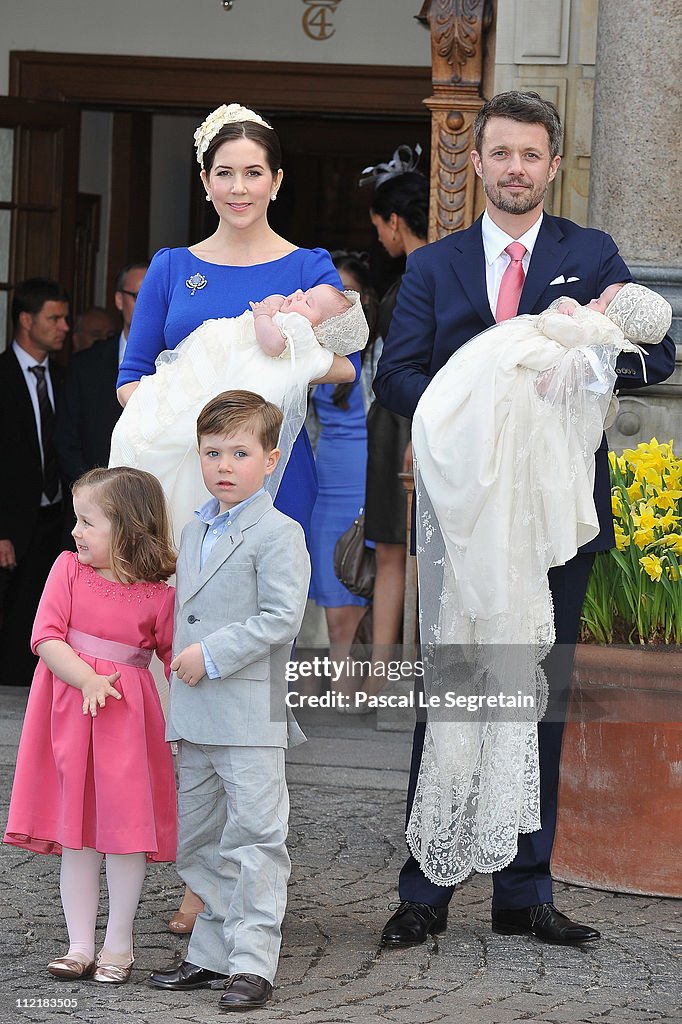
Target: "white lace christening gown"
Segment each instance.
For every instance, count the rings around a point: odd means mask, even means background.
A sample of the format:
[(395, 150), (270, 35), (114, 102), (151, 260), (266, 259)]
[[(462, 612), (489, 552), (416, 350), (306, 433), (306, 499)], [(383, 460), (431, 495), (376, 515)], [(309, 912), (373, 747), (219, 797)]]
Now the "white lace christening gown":
[(257, 344), (252, 311), (247, 311), (238, 317), (205, 321), (175, 349), (162, 352), (156, 361), (156, 373), (143, 378), (127, 403), (112, 435), (110, 466), (125, 465), (149, 471), (160, 480), (169, 503), (176, 543), (184, 525), (209, 496), (203, 484), (197, 451), (196, 422), (199, 412), (209, 400), (226, 390), (243, 389), (258, 393), (281, 408), (285, 417), (279, 444), (283, 454), (275, 472), (268, 480), (267, 487), (274, 497), (295, 439), (305, 419), (308, 383), (325, 375), (331, 367), (333, 354), (320, 346), (308, 321), (297, 313), (277, 313), (274, 319), (289, 341), (284, 358), (267, 356)]
[[(425, 694), (442, 698), (440, 710), (430, 708), (418, 785), (407, 833), (408, 844), (428, 878), (440, 885), (453, 885), (474, 870), (489, 872), (508, 866), (516, 854), (519, 832), (540, 829), (537, 723), (546, 701), (546, 683), (540, 663), (553, 644), (554, 628), (547, 570), (572, 558), (600, 530), (593, 499), (594, 461), (616, 377), (615, 360), (621, 350), (633, 350), (618, 327), (600, 313), (576, 305), (572, 318), (551, 309), (542, 314), (521, 316), (492, 327), (458, 350), (435, 376), (419, 401), (413, 423), (417, 505), (417, 540), (421, 640), (430, 659)], [(443, 710), (444, 694), (453, 691), (486, 699), (501, 692), (532, 698), (535, 712)]]

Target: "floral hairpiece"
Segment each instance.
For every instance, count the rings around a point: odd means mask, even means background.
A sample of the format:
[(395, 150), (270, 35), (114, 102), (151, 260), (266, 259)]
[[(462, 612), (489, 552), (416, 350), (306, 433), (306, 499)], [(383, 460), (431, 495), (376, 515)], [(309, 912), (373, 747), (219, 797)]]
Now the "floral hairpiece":
[(223, 104), (210, 113), (204, 121), (197, 129), (194, 134), (197, 162), (203, 166), (203, 156), (213, 139), (226, 124), (250, 121), (257, 123), (268, 129), (272, 130), (272, 126), (254, 111), (237, 103), (232, 103), (228, 105)]
[(391, 160), (384, 163), (366, 167), (361, 173), (359, 181), (360, 187), (370, 183), (376, 188), (391, 178), (401, 174), (416, 170), (422, 151), (421, 145), (417, 143), (413, 149), (407, 144), (400, 145), (394, 152)]

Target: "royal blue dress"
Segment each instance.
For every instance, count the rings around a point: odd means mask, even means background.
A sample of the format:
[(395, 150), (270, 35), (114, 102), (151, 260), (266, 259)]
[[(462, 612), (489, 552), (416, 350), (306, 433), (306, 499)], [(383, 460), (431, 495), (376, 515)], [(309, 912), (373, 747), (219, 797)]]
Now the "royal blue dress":
[(320, 434), (316, 452), (316, 459), (319, 489), (313, 512), (310, 550), (312, 571), (309, 595), (318, 605), (326, 607), (339, 607), (347, 605), (367, 605), (367, 600), (350, 593), (336, 577), (333, 565), (334, 546), (341, 535), (353, 522), (364, 504), (367, 457), (367, 435), (364, 402), (360, 383), (356, 382), (347, 397), (348, 409), (339, 408), (331, 401), (336, 384), (318, 384), (313, 393), (313, 404), (320, 422)]
[[(117, 387), (153, 373), (155, 360), (164, 349), (173, 349), (205, 320), (222, 317), (236, 317), (249, 308), (249, 301), (258, 301), (273, 293), (288, 294), (299, 288), (306, 289), (324, 282), (342, 288), (340, 279), (327, 250), (300, 248), (277, 260), (251, 266), (225, 266), (206, 262), (193, 255), (187, 248), (169, 249), (164, 247), (154, 256), (140, 290), (123, 361), (120, 368)], [(295, 442), (275, 500), (275, 506), (301, 524), (310, 543), (310, 520), (317, 493), (317, 477), (313, 454), (306, 431), (302, 429)], [(360, 363), (359, 353), (350, 357), (358, 371)]]

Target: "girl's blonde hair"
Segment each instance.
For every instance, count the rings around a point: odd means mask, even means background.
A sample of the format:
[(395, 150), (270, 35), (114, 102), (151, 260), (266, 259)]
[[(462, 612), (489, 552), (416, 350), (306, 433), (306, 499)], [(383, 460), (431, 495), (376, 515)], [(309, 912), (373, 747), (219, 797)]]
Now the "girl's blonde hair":
[(158, 480), (150, 473), (127, 467), (96, 468), (87, 472), (72, 485), (72, 493), (90, 487), (97, 492), (93, 498), (111, 524), (111, 568), (116, 578), (123, 583), (131, 583), (139, 581), (154, 582), (165, 580), (175, 572), (176, 557), (165, 496)]

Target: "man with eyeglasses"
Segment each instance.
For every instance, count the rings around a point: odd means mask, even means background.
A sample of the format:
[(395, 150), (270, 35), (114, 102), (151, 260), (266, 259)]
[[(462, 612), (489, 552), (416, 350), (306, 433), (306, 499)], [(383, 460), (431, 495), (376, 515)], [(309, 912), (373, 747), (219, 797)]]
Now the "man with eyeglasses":
[[(124, 354), (137, 296), (148, 267), (147, 263), (137, 262), (126, 265), (116, 276), (114, 302), (122, 317), (122, 328), (119, 334), (114, 334), (73, 357), (67, 373), (63, 398), (57, 421), (55, 440), (62, 472), (68, 483), (72, 483), (91, 467), (108, 465), (111, 435), (121, 411), (116, 395), (115, 387), (119, 366)], [(70, 521), (71, 509), (66, 518)], [(67, 537), (70, 528), (67, 520)]]

